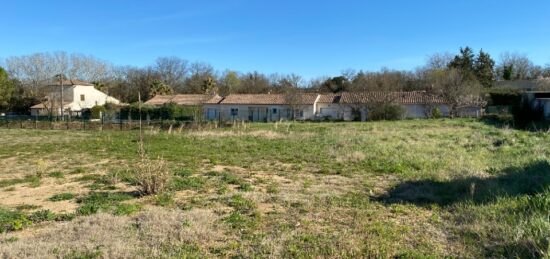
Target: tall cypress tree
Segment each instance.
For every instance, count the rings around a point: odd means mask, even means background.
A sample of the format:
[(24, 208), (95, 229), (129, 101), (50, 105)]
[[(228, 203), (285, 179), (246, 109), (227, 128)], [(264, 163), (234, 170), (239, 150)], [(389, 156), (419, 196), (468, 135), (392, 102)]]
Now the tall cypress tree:
[(475, 55), (472, 48), (468, 47), (464, 47), (466, 48), (460, 48), (460, 53), (454, 57), (454, 58), (449, 64), (449, 68), (454, 68), (458, 70), (462, 73), (463, 76), (470, 79), (475, 79), (475, 69), (474, 65), (475, 61)]
[(477, 79), (483, 86), (487, 88), (491, 87), (495, 76), (494, 70), (495, 62), (490, 56), (490, 55), (482, 50), (481, 49), (475, 61), (474, 68), (475, 75)]

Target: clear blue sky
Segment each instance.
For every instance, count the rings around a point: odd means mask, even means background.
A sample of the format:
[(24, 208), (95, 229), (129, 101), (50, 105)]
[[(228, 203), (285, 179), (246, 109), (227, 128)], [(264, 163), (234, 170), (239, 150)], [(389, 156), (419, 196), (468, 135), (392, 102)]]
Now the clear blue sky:
[(432, 0), (356, 1), (260, 0), (178, 1), (174, 0), (136, 1), (109, 0), (81, 1), (44, 1), (16, 0), (1, 3), (0, 21), (1, 27), (0, 58), (37, 52), (61, 50), (89, 54), (116, 64), (140, 66), (152, 64), (156, 57), (173, 55), (193, 61), (209, 62), (218, 70), (229, 68), (243, 72), (255, 70), (266, 73), (299, 73), (307, 78), (326, 75), (336, 75), (346, 68), (376, 70), (384, 67), (399, 69), (412, 69), (422, 64), (428, 55), (437, 52), (456, 52), (460, 46), (468, 45), (477, 50), (482, 47), (496, 58), (504, 51), (525, 53), (537, 64), (543, 65), (550, 62), (550, 0)]

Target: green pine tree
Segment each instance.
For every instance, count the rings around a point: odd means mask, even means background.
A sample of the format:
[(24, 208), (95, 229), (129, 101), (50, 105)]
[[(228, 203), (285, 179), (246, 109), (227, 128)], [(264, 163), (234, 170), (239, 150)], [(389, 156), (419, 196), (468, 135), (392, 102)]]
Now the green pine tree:
[(490, 55), (482, 50), (481, 49), (475, 61), (474, 67), (474, 71), (477, 79), (483, 86), (487, 88), (491, 87), (494, 80), (495, 76), (494, 70), (495, 62), (490, 56)]

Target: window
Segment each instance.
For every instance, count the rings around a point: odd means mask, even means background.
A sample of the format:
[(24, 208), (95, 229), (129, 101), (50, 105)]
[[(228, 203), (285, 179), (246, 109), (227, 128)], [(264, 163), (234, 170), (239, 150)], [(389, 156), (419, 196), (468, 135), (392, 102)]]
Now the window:
[(83, 95), (80, 95), (80, 101), (85, 101), (85, 95), (81, 94)]
[(238, 114), (238, 109), (236, 108), (231, 108), (231, 116), (237, 116)]
[(303, 110), (299, 109), (296, 109), (295, 112), (295, 117), (300, 118), (304, 117), (303, 116)]
[(277, 108), (273, 108), (272, 110), (272, 114), (277, 114)]

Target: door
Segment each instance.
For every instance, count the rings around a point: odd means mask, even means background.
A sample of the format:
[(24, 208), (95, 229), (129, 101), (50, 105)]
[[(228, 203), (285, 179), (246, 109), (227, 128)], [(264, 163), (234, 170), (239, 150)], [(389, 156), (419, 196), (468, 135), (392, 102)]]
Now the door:
[(209, 120), (213, 120), (217, 119), (217, 113), (218, 113), (217, 109), (213, 108), (208, 108), (207, 111), (207, 119)]

